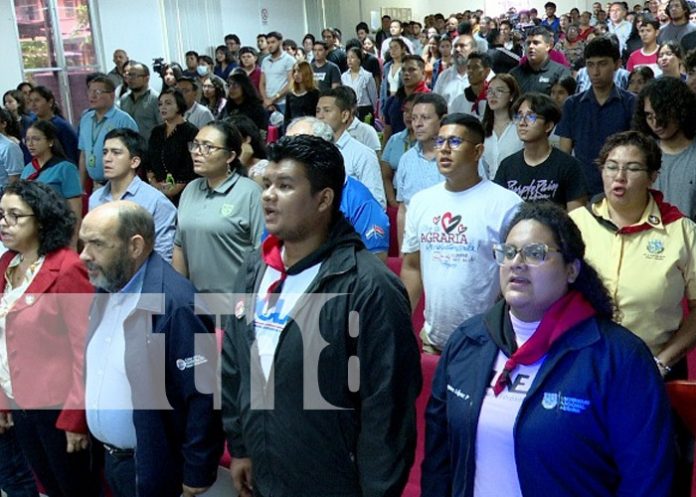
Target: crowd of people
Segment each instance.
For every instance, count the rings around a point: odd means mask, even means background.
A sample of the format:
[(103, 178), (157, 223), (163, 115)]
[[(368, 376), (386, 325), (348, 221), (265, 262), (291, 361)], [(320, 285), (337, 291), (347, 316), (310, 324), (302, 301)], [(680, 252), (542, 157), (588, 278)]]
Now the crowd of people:
[[(429, 15), (421, 22), (383, 17), (376, 33), (361, 21), (350, 38), (331, 26), (296, 43), (276, 31), (258, 35), (254, 47), (231, 33), (210, 53), (187, 50), (183, 64), (158, 60), (153, 68), (116, 49), (113, 70), (86, 75), (88, 105), (74, 125), (66, 120), (53, 89), (27, 80), (4, 93), (0, 113), (0, 273), (0, 489), (9, 496), (94, 497), (107, 489), (114, 497), (200, 495), (211, 489), (225, 446), (232, 457), (231, 478), (239, 496), (401, 496), (416, 458), (417, 425), (426, 426), (420, 491), (423, 496), (619, 495), (688, 496), (691, 483), (693, 439), (670, 406), (663, 383), (687, 377), (686, 358), (696, 341), (696, 3), (650, 0), (632, 7), (619, 0), (557, 15), (557, 5), (491, 16), (481, 11)], [(421, 362), (425, 356), (438, 362), (432, 384), (422, 385)], [(427, 412), (417, 415), (415, 405), (423, 387), (429, 396)], [(422, 328), (414, 329), (413, 312), (423, 304)]]

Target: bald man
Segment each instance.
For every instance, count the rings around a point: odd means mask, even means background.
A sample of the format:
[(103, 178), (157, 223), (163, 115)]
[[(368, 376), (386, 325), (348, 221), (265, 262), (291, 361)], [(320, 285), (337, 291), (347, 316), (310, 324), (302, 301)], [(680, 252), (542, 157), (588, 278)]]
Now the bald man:
[(153, 496), (170, 497), (190, 497), (204, 492), (214, 483), (223, 440), (219, 412), (214, 410), (213, 397), (216, 387), (217, 353), (212, 319), (194, 312), (195, 287), (153, 251), (155, 231), (153, 218), (144, 208), (130, 201), (115, 201), (99, 206), (88, 213), (80, 227), (80, 238), (84, 246), (81, 257), (87, 268), (89, 279), (98, 290), (90, 317), (90, 326), (86, 357), (86, 399), (87, 421), (90, 431), (105, 447), (105, 477), (117, 497)]
[(125, 79), (124, 68), (125, 64), (129, 61), (129, 57), (125, 50), (121, 49), (116, 49), (113, 54), (113, 60), (115, 67), (109, 72), (107, 76), (113, 81), (115, 88), (123, 84)]

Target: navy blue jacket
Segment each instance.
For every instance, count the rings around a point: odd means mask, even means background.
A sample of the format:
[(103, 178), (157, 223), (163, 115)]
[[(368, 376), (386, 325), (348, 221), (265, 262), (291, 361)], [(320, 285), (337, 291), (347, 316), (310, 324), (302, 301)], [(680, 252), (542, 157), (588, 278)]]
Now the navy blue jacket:
[[(632, 496), (669, 496), (674, 463), (674, 450), (670, 411), (663, 383), (648, 349), (641, 340), (624, 328), (607, 320), (590, 318), (564, 334), (548, 353), (521, 407), (514, 428), (515, 456), (522, 495), (528, 496)], [(473, 497), (475, 473), (475, 438), (480, 410), (487, 387), (492, 383), (492, 371), (499, 349), (490, 335), (509, 325), (508, 307), (501, 301), (485, 314), (471, 318), (454, 332), (438, 365), (426, 414), (426, 453), (422, 468), (422, 496), (443, 496)]]
[[(139, 496), (177, 497), (181, 495), (182, 483), (192, 487), (205, 487), (214, 484), (224, 441), (219, 410), (214, 410), (213, 394), (216, 388), (217, 352), (213, 321), (209, 316), (197, 315), (194, 310), (195, 287), (153, 251), (147, 262), (141, 296), (135, 310), (124, 322), (126, 337), (126, 373), (131, 386), (134, 409), (133, 419), (136, 432), (136, 468), (137, 490)], [(103, 306), (108, 304), (108, 294), (102, 293), (106, 298), (96, 297), (90, 317), (90, 338), (100, 321)]]

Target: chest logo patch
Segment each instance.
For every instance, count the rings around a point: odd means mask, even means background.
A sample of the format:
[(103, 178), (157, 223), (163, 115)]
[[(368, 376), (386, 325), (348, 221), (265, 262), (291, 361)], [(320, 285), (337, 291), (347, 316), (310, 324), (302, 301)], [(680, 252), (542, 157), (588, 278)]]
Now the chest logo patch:
[(558, 403), (558, 399), (559, 395), (556, 393), (551, 393), (545, 392), (542, 401), (542, 407), (548, 410), (554, 409)]
[(649, 240), (647, 246), (647, 251), (651, 254), (659, 254), (663, 252), (664, 250), (664, 245), (662, 241), (660, 240)]
[(225, 217), (229, 217), (233, 212), (234, 208), (234, 204), (230, 204), (226, 203), (221, 206), (220, 210), (220, 214)]

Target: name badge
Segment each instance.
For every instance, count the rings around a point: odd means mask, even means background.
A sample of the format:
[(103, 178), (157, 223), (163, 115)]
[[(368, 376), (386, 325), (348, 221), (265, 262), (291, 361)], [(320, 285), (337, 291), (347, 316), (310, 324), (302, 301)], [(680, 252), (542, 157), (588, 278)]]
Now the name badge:
[(94, 155), (90, 155), (88, 162), (88, 167), (90, 167), (92, 168), (96, 166), (96, 158)]

